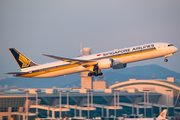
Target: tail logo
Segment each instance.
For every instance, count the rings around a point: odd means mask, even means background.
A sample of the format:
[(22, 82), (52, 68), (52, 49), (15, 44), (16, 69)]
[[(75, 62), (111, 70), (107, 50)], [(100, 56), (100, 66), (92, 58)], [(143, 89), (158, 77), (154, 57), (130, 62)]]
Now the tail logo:
[(28, 67), (30, 64), (30, 60), (26, 59), (23, 55), (19, 54), (19, 60), (22, 64), (22, 68)]
[(161, 117), (164, 117), (165, 113), (163, 112), (161, 115)]

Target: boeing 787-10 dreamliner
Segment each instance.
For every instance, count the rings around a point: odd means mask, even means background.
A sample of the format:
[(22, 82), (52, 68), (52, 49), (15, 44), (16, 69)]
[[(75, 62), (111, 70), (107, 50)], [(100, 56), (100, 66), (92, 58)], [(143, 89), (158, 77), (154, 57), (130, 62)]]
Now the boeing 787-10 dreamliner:
[(89, 71), (88, 76), (97, 76), (102, 75), (101, 69), (106, 69), (110, 68), (117, 69), (125, 68), (128, 62), (129, 63), (144, 60), (161, 57), (165, 57), (165, 62), (168, 62), (167, 57), (171, 56), (172, 55), (179, 50), (176, 47), (171, 44), (167, 43), (149, 43), (151, 44), (140, 45), (138, 46), (121, 49), (116, 49), (112, 51), (105, 52), (74, 58), (68, 58), (51, 55), (41, 54), (48, 57), (51, 57), (58, 60), (59, 61), (45, 64), (37, 64), (17, 50), (17, 49), (13, 48), (9, 48), (9, 49), (20, 68), (21, 70), (20, 72), (16, 72), (6, 73), (7, 74), (14, 74), (14, 76), (23, 77), (31, 77), (40, 78), (53, 77), (65, 75), (79, 72), (88, 71)]

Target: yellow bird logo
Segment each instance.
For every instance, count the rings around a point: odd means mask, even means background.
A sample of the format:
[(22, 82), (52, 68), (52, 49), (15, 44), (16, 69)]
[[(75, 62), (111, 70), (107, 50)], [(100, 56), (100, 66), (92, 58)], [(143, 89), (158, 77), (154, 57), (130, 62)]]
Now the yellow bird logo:
[(19, 54), (19, 60), (22, 64), (22, 68), (28, 67), (30, 64), (30, 60), (26, 59), (23, 55)]

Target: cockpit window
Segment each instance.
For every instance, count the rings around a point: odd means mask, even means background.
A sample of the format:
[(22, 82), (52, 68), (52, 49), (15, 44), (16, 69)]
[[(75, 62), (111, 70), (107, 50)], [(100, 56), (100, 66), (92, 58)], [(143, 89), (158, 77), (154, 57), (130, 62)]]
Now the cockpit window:
[(168, 47), (173, 46), (173, 44), (169, 44)]

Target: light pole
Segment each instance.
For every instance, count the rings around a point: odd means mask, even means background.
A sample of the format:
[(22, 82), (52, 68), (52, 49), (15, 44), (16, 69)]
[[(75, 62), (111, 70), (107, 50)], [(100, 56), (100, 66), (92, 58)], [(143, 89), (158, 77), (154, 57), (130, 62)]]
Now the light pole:
[(69, 90), (67, 90), (67, 106), (69, 109)]
[(38, 90), (36, 90), (36, 118), (38, 118)]
[(74, 110), (74, 117), (76, 117), (76, 115), (77, 105), (76, 103)]
[(28, 120), (28, 94), (29, 90), (24, 90), (23, 92), (27, 93), (26, 94), (26, 120)]
[(119, 96), (119, 90), (117, 90), (117, 103), (119, 108), (119, 104), (120, 102), (119, 99), (120, 101)]
[(114, 120), (115, 120), (116, 116), (116, 90), (114, 90)]
[(145, 90), (147, 93), (147, 100), (146, 104), (149, 104), (149, 91), (151, 90)]
[[(144, 92), (144, 117), (146, 117), (146, 108), (147, 104), (146, 99), (146, 94), (145, 94), (147, 91), (147, 96), (148, 96), (148, 94), (149, 90), (143, 90)], [(148, 97), (147, 97), (147, 98), (148, 98)]]
[(60, 120), (61, 120), (61, 92), (63, 91), (59, 90), (59, 107), (60, 109), (59, 114)]
[(88, 111), (88, 120), (89, 118), (89, 91), (91, 90), (87, 89), (87, 99)]
[(34, 91), (36, 92), (36, 118), (38, 118), (38, 90)]
[(101, 109), (102, 115), (100, 116), (104, 117), (104, 103), (102, 106), (102, 111)]
[(146, 95), (144, 91), (144, 118), (146, 115), (146, 111), (145, 107), (146, 99), (145, 95)]
[(91, 107), (93, 107), (93, 90), (91, 88)]
[[(118, 103), (117, 107), (118, 105), (118, 109), (119, 111), (120, 101), (119, 90), (117, 90), (117, 105)], [(116, 112), (118, 113), (120, 112)], [(118, 114), (118, 115), (119, 115), (120, 114)]]
[[(167, 101), (166, 100), (167, 104), (167, 117), (169, 113), (168, 112), (169, 99), (169, 96), (168, 93), (166, 97)], [(170, 89), (165, 90), (168, 92), (169, 92), (173, 91)]]

